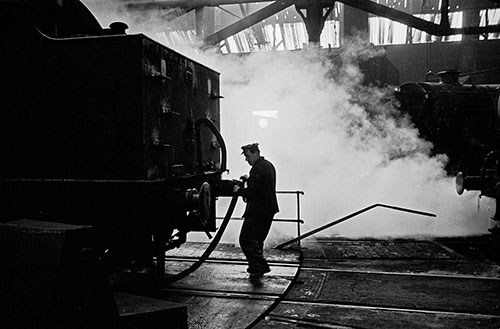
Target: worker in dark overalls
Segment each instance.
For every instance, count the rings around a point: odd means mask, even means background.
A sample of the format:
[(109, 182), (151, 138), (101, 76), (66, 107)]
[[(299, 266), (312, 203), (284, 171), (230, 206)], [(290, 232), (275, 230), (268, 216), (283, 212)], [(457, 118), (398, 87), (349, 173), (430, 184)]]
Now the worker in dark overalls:
[(274, 215), (279, 211), (276, 194), (276, 171), (273, 164), (260, 155), (260, 151), (257, 143), (241, 146), (246, 161), (252, 166), (248, 178), (242, 177), (246, 182), (246, 186), (242, 188), (235, 186), (235, 193), (243, 197), (247, 202), (245, 211), (243, 216), (244, 220), (240, 233), (239, 242), (242, 250), (248, 262), (249, 266), (247, 270), (250, 274), (250, 278), (258, 278), (271, 271), (269, 265), (264, 257), (263, 252), (264, 242), (270, 230)]

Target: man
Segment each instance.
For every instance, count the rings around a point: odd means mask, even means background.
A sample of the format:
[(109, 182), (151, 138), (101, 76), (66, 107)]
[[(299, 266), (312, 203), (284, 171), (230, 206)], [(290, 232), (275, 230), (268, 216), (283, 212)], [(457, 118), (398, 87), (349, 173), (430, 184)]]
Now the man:
[(241, 248), (248, 262), (249, 266), (247, 270), (250, 274), (250, 278), (257, 278), (262, 276), (266, 273), (271, 272), (269, 266), (263, 254), (264, 241), (268, 235), (274, 216), (279, 210), (276, 195), (276, 171), (273, 164), (260, 155), (260, 151), (257, 143), (241, 146), (246, 161), (252, 166), (245, 188), (235, 187), (235, 192), (239, 195), (246, 199), (247, 205), (243, 216), (244, 220), (240, 233), (239, 240)]

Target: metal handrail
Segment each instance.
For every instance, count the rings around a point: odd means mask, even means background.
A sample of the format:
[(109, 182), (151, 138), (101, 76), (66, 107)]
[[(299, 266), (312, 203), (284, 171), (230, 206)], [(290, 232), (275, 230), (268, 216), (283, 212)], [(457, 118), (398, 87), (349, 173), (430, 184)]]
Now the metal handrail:
[(292, 243), (296, 242), (300, 245), (300, 241), (305, 238), (310, 236), (323, 230), (338, 224), (358, 215), (376, 207), (382, 207), (389, 208), (395, 210), (406, 212), (432, 217), (436, 217), (438, 215), (434, 214), (416, 210), (389, 205), (383, 204), (374, 204), (355, 212), (322, 226), (297, 237), (293, 239), (289, 240), (274, 247), (276, 249), (280, 249)]
[[(300, 212), (300, 195), (304, 195), (303, 191), (296, 190), (298, 191), (276, 191), (277, 194), (295, 194), (296, 196), (296, 202), (297, 206), (296, 211), (296, 218), (275, 218), (274, 217), (273, 222), (288, 222), (297, 223), (297, 236), (300, 237), (301, 233), (300, 225), (305, 223), (303, 219), (301, 219)], [(243, 218), (241, 217), (231, 217), (231, 220), (243, 220)], [(216, 217), (216, 219), (223, 219), (223, 217)], [(298, 242), (299, 248), (300, 246), (300, 239)]]

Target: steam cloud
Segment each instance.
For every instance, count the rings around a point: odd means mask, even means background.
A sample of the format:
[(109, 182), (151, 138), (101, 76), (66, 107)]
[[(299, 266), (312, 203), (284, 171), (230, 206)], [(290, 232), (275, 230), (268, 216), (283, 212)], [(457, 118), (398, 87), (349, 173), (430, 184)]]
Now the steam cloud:
[[(254, 53), (248, 56), (216, 55), (193, 48), (168, 45), (221, 73), (221, 129), (228, 148), (228, 167), (231, 171), (227, 178), (237, 178), (251, 169), (240, 155), (240, 145), (259, 141), (262, 154), (275, 164), (278, 174), (278, 190), (304, 191), (305, 195), (301, 197), (301, 216), (305, 221), (303, 233), (373, 204), (382, 203), (437, 214), (435, 218), (377, 208), (323, 232), (318, 235), (352, 237), (414, 237), (455, 236), (487, 233), (488, 219), (494, 212), (494, 203), (482, 199), (479, 207), (478, 192), (467, 192), (459, 197), (454, 190), (454, 177), (447, 177), (443, 168), (446, 161), (446, 156), (429, 156), (433, 145), (421, 138), (409, 118), (397, 111), (391, 99), (391, 88), (366, 87), (361, 84), (362, 74), (356, 64), (356, 58), (380, 55), (380, 49), (372, 47), (361, 39), (355, 39), (343, 47), (341, 64), (335, 64), (316, 49), (293, 52)], [(279, 241), (296, 235), (294, 224), (274, 224), (267, 245), (274, 245)], [(281, 210), (277, 218), (294, 218), (296, 214), (295, 196), (280, 195), (279, 200)], [(165, 33), (149, 28), (142, 32), (159, 41), (167, 42)], [(225, 233), (226, 240), (235, 242), (240, 223), (234, 223), (232, 231)], [(223, 216), (229, 200), (221, 200), (218, 215)], [(233, 216), (240, 216), (244, 210), (241, 203)], [(124, 21), (122, 17), (112, 19)]]
[[(230, 151), (229, 166), (236, 177), (249, 169), (239, 154), (239, 146), (254, 141), (260, 142), (262, 153), (276, 165), (278, 173), (278, 190), (301, 190), (306, 193), (302, 199), (302, 217), (306, 222), (303, 228), (307, 231), (376, 203), (383, 203), (437, 214), (437, 218), (427, 217), (378, 208), (324, 231), (321, 235), (338, 235), (346, 237), (400, 237), (451, 236), (486, 233), (488, 227), (487, 216), (491, 216), (490, 205), (483, 205), (478, 213), (478, 194), (472, 192), (458, 197), (454, 189), (454, 178), (448, 177), (443, 169), (446, 160), (445, 156), (430, 157), (431, 144), (419, 137), (418, 132), (409, 119), (397, 111), (390, 99), (391, 90), (364, 86), (359, 83), (362, 77), (358, 68), (349, 60), (359, 54), (350, 48), (350, 58), (344, 58), (342, 67), (336, 67), (316, 50), (311, 50), (293, 53), (259, 53), (240, 58), (224, 58), (213, 65), (222, 72), (222, 90), (225, 98), (222, 102), (222, 129)], [(280, 196), (281, 211), (277, 216), (281, 218), (293, 218), (295, 214), (295, 198)], [(270, 119), (267, 128), (258, 128), (258, 118), (251, 114), (255, 111), (278, 111), (278, 119)], [(294, 225), (280, 224), (278, 230), (274, 224), (273, 237), (279, 240), (281, 235), (293, 235)]]

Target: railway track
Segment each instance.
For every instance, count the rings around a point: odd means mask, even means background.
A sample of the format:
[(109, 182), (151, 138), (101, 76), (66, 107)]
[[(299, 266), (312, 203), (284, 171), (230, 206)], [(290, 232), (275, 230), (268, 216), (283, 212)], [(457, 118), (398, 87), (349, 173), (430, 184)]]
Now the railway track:
[[(497, 263), (468, 258), (434, 241), (419, 241), (331, 240), (307, 244), (303, 250), (266, 250), (273, 271), (257, 282), (250, 281), (246, 272), (246, 263), (238, 247), (231, 245), (220, 245), (198, 270), (187, 277), (162, 287), (159, 295), (163, 299), (188, 305), (189, 328), (292, 328), (296, 327), (319, 328), (468, 328), (500, 328), (500, 272)], [(176, 272), (188, 267), (195, 261), (203, 246), (194, 244), (181, 249), (166, 258), (167, 271)], [(351, 252), (364, 250), (366, 256), (342, 257), (342, 252), (350, 248)], [(378, 248), (379, 254), (370, 256), (368, 250)], [(400, 254), (393, 253), (396, 248)]]

